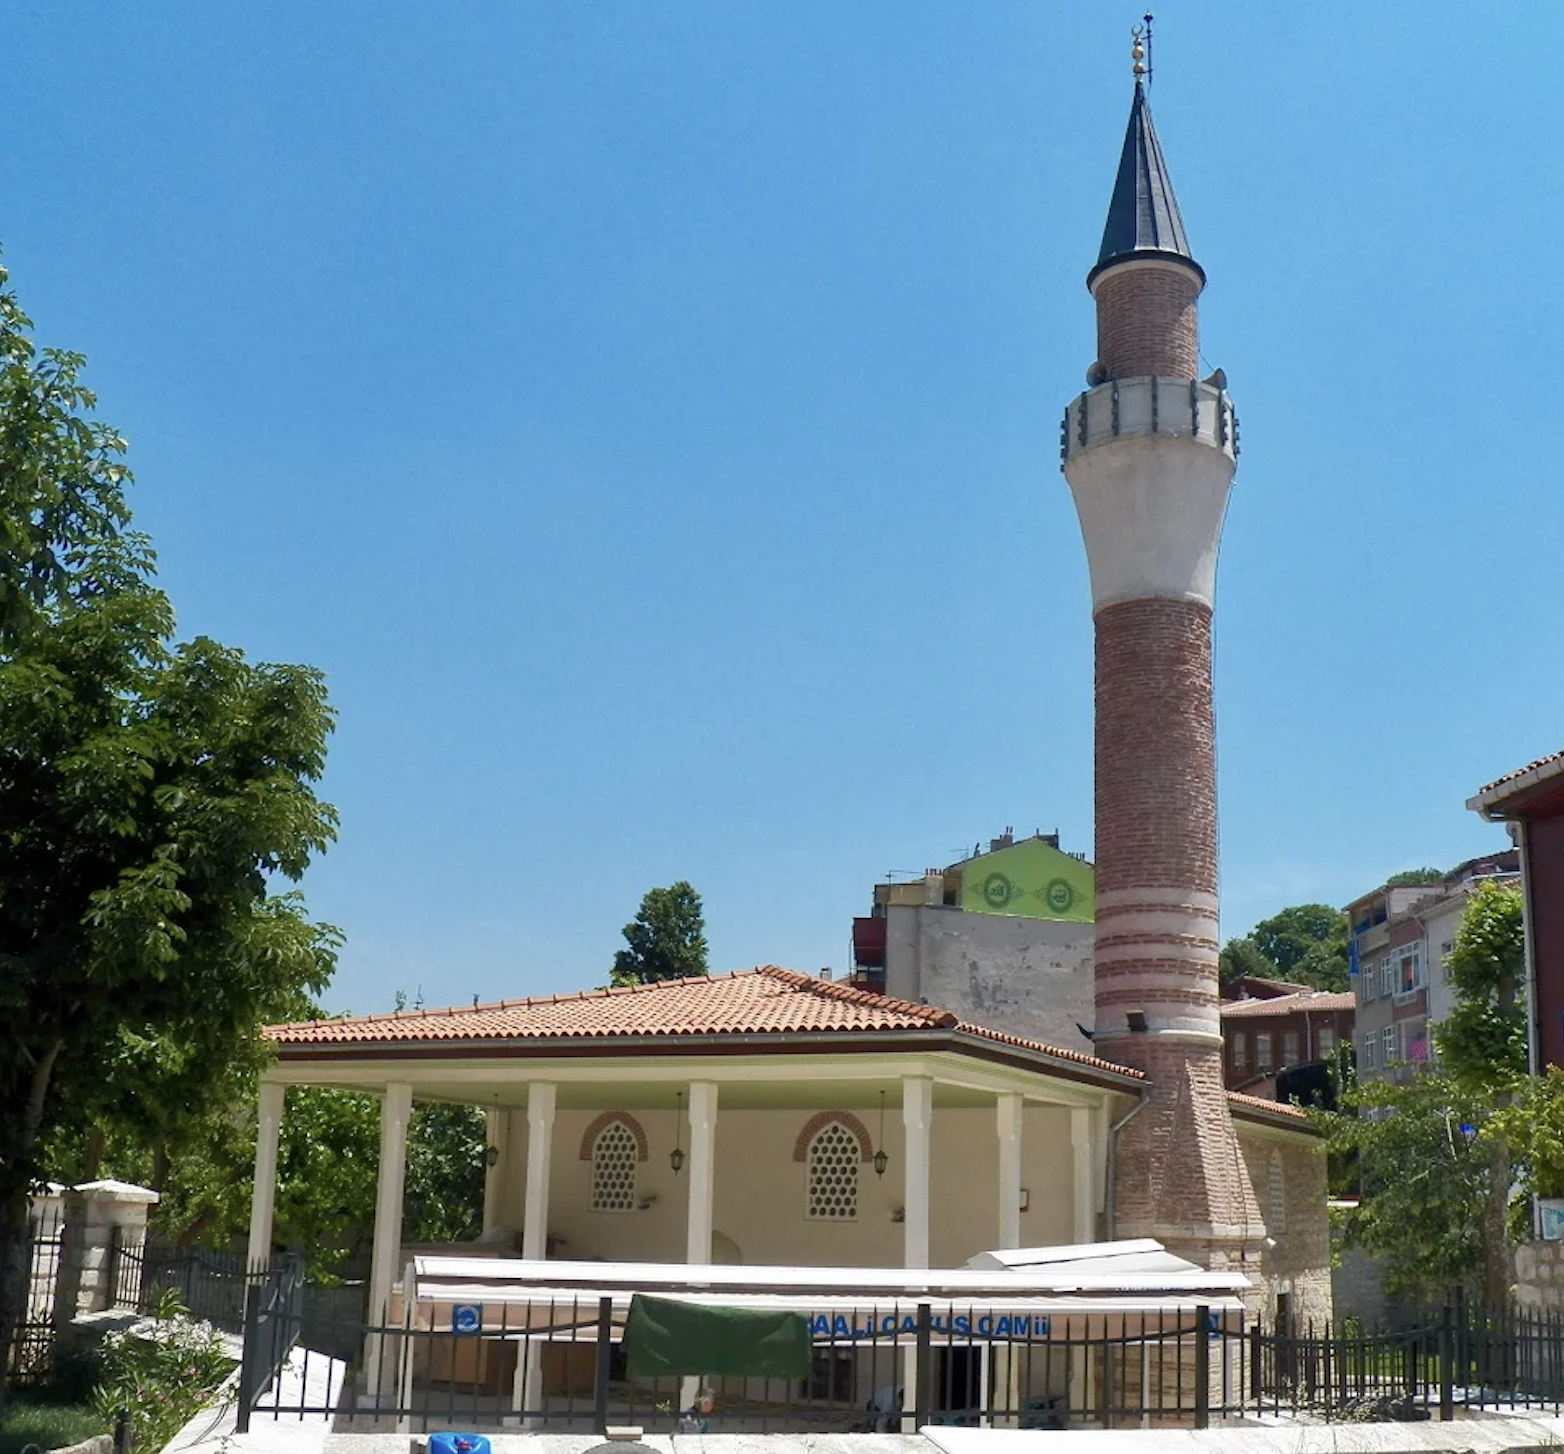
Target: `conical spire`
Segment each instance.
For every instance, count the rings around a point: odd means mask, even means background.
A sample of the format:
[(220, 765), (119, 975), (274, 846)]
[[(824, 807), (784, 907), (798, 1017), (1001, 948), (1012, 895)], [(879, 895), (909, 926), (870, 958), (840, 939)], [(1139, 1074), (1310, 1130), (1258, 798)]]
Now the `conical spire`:
[(1141, 79), (1137, 75), (1133, 101), (1098, 260), (1088, 277), (1088, 286), (1106, 268), (1134, 257), (1158, 257), (1184, 263), (1204, 281), (1204, 271), (1191, 255), (1164, 158), (1157, 139)]

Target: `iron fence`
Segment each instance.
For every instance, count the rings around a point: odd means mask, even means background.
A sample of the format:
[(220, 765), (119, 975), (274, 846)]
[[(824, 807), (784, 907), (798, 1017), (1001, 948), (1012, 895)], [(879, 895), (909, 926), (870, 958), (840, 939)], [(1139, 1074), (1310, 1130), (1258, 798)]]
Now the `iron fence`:
[[(802, 1379), (724, 1377), (630, 1378), (622, 1352), (624, 1299), (572, 1299), (466, 1310), (470, 1327), (433, 1326), (427, 1310), (385, 1323), (304, 1326), (303, 1310), (280, 1296), (252, 1304), (241, 1387), (241, 1429), (253, 1418), (330, 1418), (338, 1430), (363, 1432), (464, 1427), (591, 1433), (615, 1424), (639, 1425), (651, 1432), (898, 1432), (937, 1422), (1019, 1428), (1195, 1426), (1279, 1418), (1298, 1421), (1453, 1418), (1466, 1411), (1510, 1407), (1558, 1414), (1564, 1401), (1564, 1322), (1558, 1317), (1449, 1308), (1411, 1328), (1367, 1329), (1350, 1322), (1270, 1330), (1204, 1306), (1165, 1313), (1000, 1317), (960, 1303), (887, 1303), (811, 1324), (811, 1371)], [(351, 1353), (337, 1360), (320, 1351), (323, 1337)]]
[(64, 1237), (64, 1216), (58, 1205), (34, 1205), (29, 1221), (26, 1261), (28, 1272), (26, 1299), (7, 1357), (7, 1376), (18, 1385), (42, 1383), (52, 1371), (55, 1327), (55, 1302), (61, 1267)]

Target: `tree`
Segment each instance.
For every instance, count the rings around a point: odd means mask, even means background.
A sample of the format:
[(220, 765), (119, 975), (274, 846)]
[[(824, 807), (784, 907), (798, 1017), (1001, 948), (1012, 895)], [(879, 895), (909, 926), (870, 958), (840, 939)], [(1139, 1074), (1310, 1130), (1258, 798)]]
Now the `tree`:
[(1257, 924), (1248, 937), (1274, 969), (1276, 977), (1312, 986), (1317, 989), (1339, 991), (1348, 988), (1348, 924), (1344, 912), (1316, 902), (1286, 908)]
[(1423, 867), (1406, 870), (1392, 875), (1386, 881), (1385, 886), (1389, 888), (1404, 886), (1421, 886), (1439, 884), (1444, 878), (1443, 871), (1432, 867)]
[(1509, 1207), (1516, 1155), (1532, 1177), (1564, 1175), (1564, 1077), (1549, 1081), (1526, 1077), (1526, 1019), (1520, 1001), (1524, 963), (1520, 893), (1480, 883), (1467, 903), (1449, 964), (1458, 999), (1455, 1008), (1434, 1031), (1439, 1065), (1415, 1073), (1405, 1084), (1363, 1083), (1343, 1096), (1344, 1115), (1323, 1117), (1334, 1162), (1353, 1166), (1363, 1198), (1348, 1231), (1349, 1238), (1384, 1259), (1388, 1291), (1432, 1294), (1480, 1273), (1486, 1305), (1502, 1309), (1510, 1300)]
[(326, 983), (334, 962), (335, 932), (307, 920), (297, 900), (271, 894), (277, 880), (296, 880), (335, 836), (336, 814), (314, 794), (332, 721), (321, 675), (306, 667), (257, 665), (206, 637), (174, 645), (171, 604), (153, 584), (148, 540), (130, 529), (123, 440), (93, 416), (95, 398), (80, 384), (80, 356), (35, 348), (27, 321), (0, 272), (0, 1129), (0, 1380), (25, 1291), (28, 1199), (53, 1132), (124, 1108), (137, 1088), (124, 1080), (125, 1062), (143, 1045), (184, 1096), (206, 1097), (235, 1058), (248, 1055), (256, 1027)]
[[(1479, 882), (1467, 902), (1447, 967), (1458, 998), (1450, 1014), (1433, 1031), (1439, 1059), (1457, 1085), (1470, 1095), (1486, 1098), (1500, 1115), (1510, 1108), (1527, 1072), (1527, 1029), (1524, 1002), (1524, 924), (1522, 895), (1515, 889)], [(1484, 1297), (1489, 1307), (1504, 1308), (1510, 1297), (1509, 1204), (1513, 1174), (1513, 1150), (1502, 1123), (1485, 1140), (1489, 1161), (1488, 1185), (1482, 1220)]]
[(701, 899), (688, 882), (681, 880), (665, 888), (653, 888), (644, 895), (637, 915), (622, 931), (628, 947), (616, 953), (611, 972), (611, 985), (647, 984), (668, 980), (707, 975), (707, 953)]
[(1225, 987), (1245, 978), (1277, 978), (1276, 967), (1265, 957), (1252, 939), (1247, 937), (1229, 939), (1220, 951), (1219, 960), (1219, 983)]
[(1340, 1112), (1310, 1112), (1326, 1133), (1331, 1159), (1362, 1199), (1344, 1229), (1349, 1244), (1361, 1246), (1381, 1261), (1387, 1293), (1431, 1299), (1470, 1277), (1480, 1267), (1482, 1252), (1481, 1214), (1488, 1198), (1490, 1163), (1480, 1139), (1489, 1114), (1483, 1098), (1462, 1090), (1449, 1075), (1433, 1070), (1421, 1072), (1402, 1085), (1379, 1081), (1359, 1084), (1343, 1091)]

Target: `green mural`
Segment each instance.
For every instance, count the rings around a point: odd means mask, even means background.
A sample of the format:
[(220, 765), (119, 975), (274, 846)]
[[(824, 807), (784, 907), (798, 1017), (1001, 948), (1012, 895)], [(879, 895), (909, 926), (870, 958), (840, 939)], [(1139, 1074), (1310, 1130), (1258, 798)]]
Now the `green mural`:
[(968, 911), (1088, 923), (1094, 919), (1094, 873), (1091, 866), (1034, 837), (970, 859), (957, 866), (961, 874), (960, 908)]

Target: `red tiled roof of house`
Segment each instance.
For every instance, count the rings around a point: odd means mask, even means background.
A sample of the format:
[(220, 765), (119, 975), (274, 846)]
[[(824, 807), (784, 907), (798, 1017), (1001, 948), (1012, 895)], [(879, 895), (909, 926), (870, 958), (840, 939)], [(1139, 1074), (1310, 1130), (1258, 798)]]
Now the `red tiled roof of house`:
[(1564, 762), (1564, 749), (1538, 759), (1510, 772), (1479, 788), (1476, 796), (1483, 797), (1495, 789), (1506, 785), (1532, 772), (1556, 763)]
[(1356, 996), (1351, 992), (1334, 992), (1313, 991), (1270, 998), (1255, 998), (1223, 1002), (1220, 1008), (1221, 1019), (1264, 1017), (1290, 1014), (1304, 1011), (1315, 1012), (1349, 1011), (1356, 1008)]
[(933, 1030), (954, 1031), (1136, 1079), (1144, 1078), (1138, 1072), (1083, 1053), (1012, 1036), (961, 1020), (951, 1011), (901, 1000), (772, 966), (729, 974), (443, 1009), (426, 1009), (371, 1016), (335, 1018), (266, 1027), (262, 1034), (280, 1045), (388, 1045), (450, 1041), (517, 1040), (538, 1041), (765, 1034)]
[(1295, 1105), (1261, 1098), (1234, 1091), (1228, 1091), (1229, 1102), (1236, 1108), (1272, 1113), (1307, 1124), (1308, 1119), (1307, 1113)]

